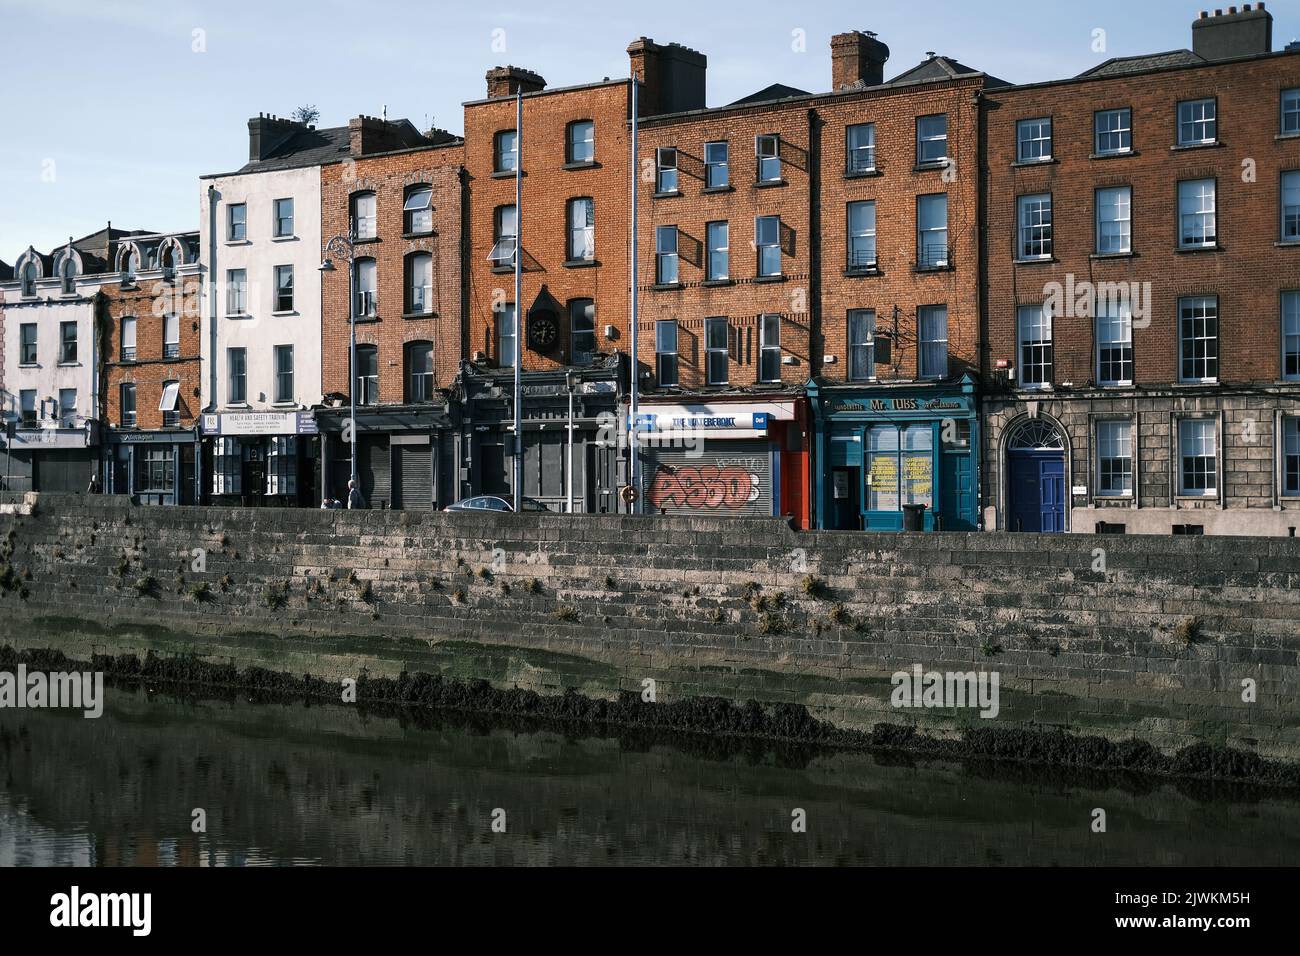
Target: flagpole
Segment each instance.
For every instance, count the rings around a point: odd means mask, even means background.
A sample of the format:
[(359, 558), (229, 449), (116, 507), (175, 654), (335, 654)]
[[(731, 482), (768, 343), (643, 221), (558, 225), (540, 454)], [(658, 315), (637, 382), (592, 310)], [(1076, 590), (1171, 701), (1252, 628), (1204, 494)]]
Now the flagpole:
[(522, 234), (521, 184), (522, 166), (522, 87), (516, 87), (516, 117), (515, 234), (514, 269), (514, 482), (513, 506), (516, 513), (521, 512), (522, 504), (523, 462), (524, 446), (522, 435), (522, 390), (521, 371), (523, 344), (521, 332), (522, 296), (521, 268)]
[(638, 101), (639, 81), (634, 73), (631, 79), (631, 175), (630, 300), (629, 308), (630, 314), (631, 379), (629, 413), (630, 456), (629, 469), (629, 482), (635, 494), (631, 508), (633, 513), (641, 513), (640, 491), (639, 436), (637, 431), (639, 400), (638, 300), (638, 257), (637, 240), (638, 218), (638, 190), (639, 172), (637, 164), (638, 120)]

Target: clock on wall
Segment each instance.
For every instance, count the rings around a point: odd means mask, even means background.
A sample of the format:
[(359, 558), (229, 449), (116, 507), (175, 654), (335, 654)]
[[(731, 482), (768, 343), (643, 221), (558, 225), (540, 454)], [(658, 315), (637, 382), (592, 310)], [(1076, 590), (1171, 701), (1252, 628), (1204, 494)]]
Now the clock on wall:
[(556, 343), (558, 336), (558, 326), (555, 315), (548, 311), (535, 311), (529, 316), (528, 337), (530, 346), (536, 350), (543, 351), (551, 349)]

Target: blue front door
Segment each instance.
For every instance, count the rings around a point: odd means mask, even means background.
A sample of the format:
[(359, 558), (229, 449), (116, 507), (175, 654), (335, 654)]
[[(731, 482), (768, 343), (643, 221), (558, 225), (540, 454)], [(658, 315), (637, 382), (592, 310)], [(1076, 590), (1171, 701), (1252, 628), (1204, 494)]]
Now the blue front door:
[(1010, 531), (1063, 532), (1065, 528), (1065, 463), (1063, 454), (1048, 452), (1012, 451), (1008, 459)]

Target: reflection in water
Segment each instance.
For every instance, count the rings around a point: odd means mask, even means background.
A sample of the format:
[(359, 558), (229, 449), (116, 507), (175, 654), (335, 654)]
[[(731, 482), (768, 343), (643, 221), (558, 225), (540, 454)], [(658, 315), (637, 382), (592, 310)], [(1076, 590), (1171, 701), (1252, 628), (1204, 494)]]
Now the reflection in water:
[[(103, 718), (88, 721), (75, 712), (0, 710), (0, 865), (217, 865), (772, 864), (1283, 865), (1300, 854), (1300, 803), (1274, 796), (1158, 782), (1059, 774), (1019, 767), (971, 768), (855, 753), (779, 752), (764, 744), (568, 735), (552, 729), (495, 727), (447, 715), (374, 716), (350, 707), (209, 700), (194, 702), (112, 688)], [(1089, 828), (1093, 807), (1106, 808), (1108, 832), (1096, 835)], [(791, 813), (806, 811), (807, 833), (791, 833)], [(207, 833), (190, 832), (195, 809), (206, 811)], [(492, 833), (492, 814), (504, 809), (508, 832)]]

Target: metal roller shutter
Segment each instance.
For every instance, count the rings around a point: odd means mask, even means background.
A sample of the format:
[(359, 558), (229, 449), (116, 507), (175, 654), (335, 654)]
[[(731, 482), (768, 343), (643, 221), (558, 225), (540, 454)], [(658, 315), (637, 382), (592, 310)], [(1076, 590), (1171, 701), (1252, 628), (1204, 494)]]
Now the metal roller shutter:
[(359, 447), (358, 469), (362, 493), (369, 507), (378, 509), (390, 506), (391, 498), (391, 477), (389, 435), (362, 435)]
[(393, 483), (393, 507), (409, 510), (431, 510), (433, 494), (432, 479), (432, 445), (427, 444), (396, 444), (392, 446)]
[(721, 515), (770, 516), (773, 508), (773, 490), (771, 452), (767, 440), (705, 441), (702, 455), (685, 448), (648, 449), (647, 507), (653, 511), (676, 515), (714, 514)]

